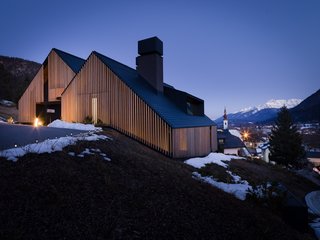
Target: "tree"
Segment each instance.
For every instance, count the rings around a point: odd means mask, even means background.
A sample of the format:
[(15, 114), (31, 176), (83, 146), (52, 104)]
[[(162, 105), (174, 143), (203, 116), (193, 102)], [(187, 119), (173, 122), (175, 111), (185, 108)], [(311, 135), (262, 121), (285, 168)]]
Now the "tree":
[(278, 114), (275, 126), (273, 127), (270, 139), (270, 160), (274, 161), (279, 164), (285, 165), (286, 166), (290, 165), (299, 166), (303, 161), (305, 156), (305, 152), (302, 146), (302, 138), (297, 129), (293, 124), (290, 114), (287, 108), (285, 106), (280, 109)]

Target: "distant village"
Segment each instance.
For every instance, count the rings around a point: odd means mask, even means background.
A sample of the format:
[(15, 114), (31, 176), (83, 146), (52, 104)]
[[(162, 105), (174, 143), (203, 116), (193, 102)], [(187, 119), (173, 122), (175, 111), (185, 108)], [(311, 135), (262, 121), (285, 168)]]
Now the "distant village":
[[(272, 131), (273, 125), (249, 124), (235, 124), (228, 120), (226, 108), (224, 111), (223, 122), (217, 123), (219, 127), (217, 131), (218, 141), (218, 150), (223, 153), (235, 155), (262, 160), (268, 163), (272, 163), (269, 159), (269, 138)], [(315, 171), (320, 174), (320, 123), (300, 123), (295, 125), (303, 138), (303, 145), (306, 152), (306, 157), (311, 165), (313, 165)]]

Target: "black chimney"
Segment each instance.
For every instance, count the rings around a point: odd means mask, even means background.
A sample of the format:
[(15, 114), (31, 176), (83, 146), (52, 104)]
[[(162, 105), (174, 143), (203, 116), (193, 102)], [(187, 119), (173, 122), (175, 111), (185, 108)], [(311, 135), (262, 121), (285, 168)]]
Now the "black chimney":
[(155, 37), (150, 38), (138, 41), (138, 53), (139, 55), (136, 59), (136, 63), (137, 67), (136, 68), (138, 72), (151, 86), (159, 92), (163, 92), (163, 57), (162, 59), (163, 51), (163, 44), (161, 40)]

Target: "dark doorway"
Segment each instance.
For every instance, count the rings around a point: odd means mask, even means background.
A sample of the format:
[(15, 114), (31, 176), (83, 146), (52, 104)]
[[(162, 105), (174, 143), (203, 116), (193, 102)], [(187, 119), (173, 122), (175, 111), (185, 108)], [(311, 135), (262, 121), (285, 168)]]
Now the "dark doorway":
[(57, 119), (60, 119), (61, 117), (61, 103), (59, 100), (58, 102), (54, 102), (40, 103), (36, 104), (36, 116), (42, 119), (43, 120), (45, 125), (46, 125)]

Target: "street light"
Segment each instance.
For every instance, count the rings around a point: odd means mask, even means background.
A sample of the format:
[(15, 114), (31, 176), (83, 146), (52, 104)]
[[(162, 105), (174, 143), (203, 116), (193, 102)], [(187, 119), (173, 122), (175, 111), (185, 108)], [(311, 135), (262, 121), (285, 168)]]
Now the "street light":
[(246, 130), (245, 132), (244, 130), (243, 135), (244, 140), (247, 140), (249, 138), (249, 134)]

